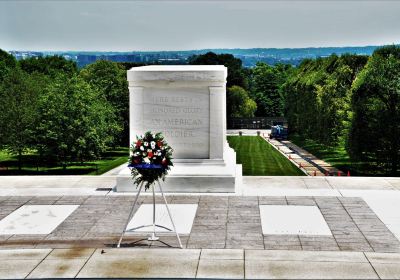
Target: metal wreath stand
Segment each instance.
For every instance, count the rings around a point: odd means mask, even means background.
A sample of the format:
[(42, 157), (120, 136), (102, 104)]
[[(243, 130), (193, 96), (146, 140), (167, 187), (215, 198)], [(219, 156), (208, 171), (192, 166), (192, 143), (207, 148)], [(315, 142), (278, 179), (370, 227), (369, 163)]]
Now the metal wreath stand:
[[(171, 222), (173, 227), (173, 230), (164, 226), (155, 223), (156, 210), (155, 195), (155, 183), (152, 184), (153, 204), (153, 215), (152, 224), (146, 225), (142, 225), (138, 227), (127, 229), (127, 227), (132, 217), (133, 212), (136, 205), (141, 192), (143, 186), (145, 182), (142, 182), (139, 186), (138, 192), (136, 196), (123, 231), (121, 235), (118, 243), (116, 248), (120, 248), (123, 237), (126, 232), (132, 232), (136, 230), (141, 228), (152, 227), (152, 231), (151, 235), (146, 239), (149, 241), (160, 241), (158, 236), (156, 236), (156, 227), (162, 228), (175, 233), (179, 243), (180, 248), (182, 248), (182, 244), (179, 235), (177, 231), (165, 196), (160, 183), (158, 179), (156, 181), (163, 199)], [(139, 170), (142, 169), (151, 169), (160, 170), (164, 168), (160, 165), (154, 164), (139, 164), (137, 165), (129, 165), (128, 168), (135, 168)]]

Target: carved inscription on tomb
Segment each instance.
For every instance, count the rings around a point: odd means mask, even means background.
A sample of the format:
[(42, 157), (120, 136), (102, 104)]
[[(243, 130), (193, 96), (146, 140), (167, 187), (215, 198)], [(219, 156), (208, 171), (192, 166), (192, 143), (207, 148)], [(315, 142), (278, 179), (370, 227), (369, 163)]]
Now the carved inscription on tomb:
[(209, 93), (207, 88), (199, 89), (184, 89), (186, 88), (172, 89), (147, 88), (144, 90), (143, 119), (145, 130), (160, 131), (164, 134), (167, 140), (174, 149), (174, 158), (184, 158), (189, 159), (193, 158), (204, 159), (209, 158), (209, 114), (210, 116), (209, 107)]

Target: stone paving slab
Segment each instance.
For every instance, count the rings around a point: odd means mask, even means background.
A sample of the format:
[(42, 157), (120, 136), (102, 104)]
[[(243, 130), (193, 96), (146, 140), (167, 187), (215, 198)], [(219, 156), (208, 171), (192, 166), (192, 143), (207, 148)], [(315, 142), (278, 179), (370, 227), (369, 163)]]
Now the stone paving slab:
[(196, 275), (196, 278), (211, 278), (216, 279), (214, 278), (223, 279), (240, 279), (244, 278), (244, 260), (228, 259), (215, 259), (211, 260), (207, 259), (200, 259)]
[(254, 279), (379, 279), (373, 268), (368, 263), (318, 262), (276, 261), (267, 261), (255, 260), (247, 261), (246, 259), (245, 267), (246, 269), (245, 278)]
[(37, 266), (34, 269), (26, 278), (30, 279), (47, 278), (74, 278), (78, 274), (82, 267), (86, 263), (87, 259), (77, 258), (72, 259), (45, 259)]
[(0, 278), (3, 279), (22, 279), (26, 277), (41, 261), (42, 260), (34, 260), (36, 259), (30, 260), (26, 259), (20, 260), (12, 260), (2, 259), (0, 263)]
[(388, 253), (336, 252), (323, 251), (319, 252), (306, 251), (258, 250), (217, 250), (210, 249), (196, 250), (180, 249), (102, 248), (96, 249), (92, 248), (82, 249), (68, 249), (1, 250), (0, 278), (57, 278), (61, 277), (80, 278), (102, 278), (106, 277), (115, 278), (190, 278), (273, 279), (392, 279), (400, 277), (400, 254)]

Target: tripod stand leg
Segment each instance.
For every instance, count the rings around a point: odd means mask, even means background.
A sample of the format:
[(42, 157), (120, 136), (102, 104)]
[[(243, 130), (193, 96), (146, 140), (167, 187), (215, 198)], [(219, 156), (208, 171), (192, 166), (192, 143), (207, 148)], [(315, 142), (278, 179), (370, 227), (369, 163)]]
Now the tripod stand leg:
[(132, 217), (132, 214), (134, 210), (134, 208), (136, 204), (142, 189), (144, 182), (142, 182), (139, 188), (138, 192), (136, 196), (127, 221), (120, 237), (119, 241), (117, 245), (117, 248), (119, 248), (122, 241), (123, 236), (130, 221)]
[(157, 181), (159, 187), (163, 198), (166, 206), (167, 210), (169, 216), (175, 233), (179, 243), (181, 249), (183, 247), (178, 233), (175, 226), (174, 221), (173, 221), (171, 213), (169, 209), (168, 204), (163, 192), (161, 185), (159, 181)]
[(159, 240), (159, 237), (156, 236), (156, 226), (155, 222), (156, 212), (155, 192), (155, 185), (154, 183), (152, 187), (153, 191), (153, 225), (152, 223), (153, 230), (152, 235), (147, 239), (150, 241), (155, 241)]

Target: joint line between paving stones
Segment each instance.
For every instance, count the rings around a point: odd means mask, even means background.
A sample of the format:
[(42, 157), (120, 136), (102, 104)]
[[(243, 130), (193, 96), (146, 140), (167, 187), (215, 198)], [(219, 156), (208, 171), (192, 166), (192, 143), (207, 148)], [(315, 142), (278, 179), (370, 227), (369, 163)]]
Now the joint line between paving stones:
[(246, 277), (246, 251), (247, 250), (243, 249), (243, 279), (247, 278)]
[(4, 240), (4, 242), (7, 242), (10, 238), (14, 236), (16, 234), (13, 234), (11, 235)]
[(327, 183), (331, 188), (331, 189), (335, 190), (335, 189), (331, 184), (327, 178), (324, 178)]
[(59, 198), (55, 200), (52, 204), (53, 205), (54, 205), (60, 200), (62, 200), (60, 199), (64, 196), (59, 196)]
[(345, 197), (342, 192), (342, 190), (338, 189), (337, 190), (339, 193), (341, 197)]
[(382, 279), (377, 272), (375, 268), (370, 261), (365, 252), (362, 252), (365, 257), (375, 273), (379, 279)]
[(24, 278), (25, 279), (31, 275), (34, 270), (49, 256), (54, 249), (51, 249), (49, 253), (33, 268)]
[(296, 235), (300, 244), (301, 249), (303, 252), (304, 248), (303, 250), (303, 245), (301, 241), (300, 235)]
[(393, 188), (395, 189), (393, 190), (399, 190), (396, 186), (389, 181), (388, 182), (387, 178), (383, 178), (383, 180), (387, 183)]
[(228, 248), (227, 247), (227, 243), (228, 229), (227, 231), (229, 217), (230, 201), (230, 196), (228, 196), (227, 201), (227, 214), (225, 222), (225, 240), (224, 249)]
[(263, 242), (263, 246), (264, 250), (266, 249), (265, 246), (265, 240), (264, 233), (262, 231), (262, 224), (261, 219), (260, 204), (260, 196), (257, 196), (258, 208), (258, 210), (260, 218), (260, 223), (262, 235)]
[(83, 268), (87, 263), (92, 256), (93, 256), (97, 249), (95, 248), (91, 255), (90, 255), (81, 267), (74, 277), (75, 278), (77, 277), (80, 272), (81, 272)]
[(343, 208), (351, 219), (354, 224), (364, 238), (373, 251), (375, 252), (375, 250), (359, 227), (350, 214), (347, 209), (344, 205), (340, 199), (338, 199), (339, 203), (341, 204)]
[(196, 267), (196, 270), (195, 277), (196, 279), (198, 275), (198, 271), (201, 257), (203, 249), (200, 249), (199, 258), (198, 259), (198, 263)]

